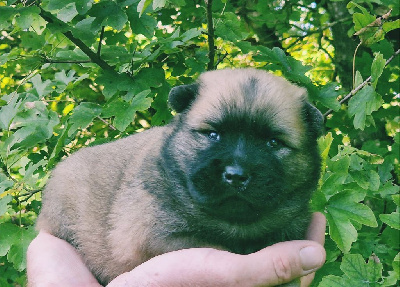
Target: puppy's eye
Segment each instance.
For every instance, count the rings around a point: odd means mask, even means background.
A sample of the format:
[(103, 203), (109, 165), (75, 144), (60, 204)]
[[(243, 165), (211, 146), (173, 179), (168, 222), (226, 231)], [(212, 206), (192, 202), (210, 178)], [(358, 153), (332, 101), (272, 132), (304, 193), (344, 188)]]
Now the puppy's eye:
[(278, 148), (283, 146), (283, 144), (280, 140), (273, 138), (267, 141), (267, 146), (271, 148)]
[(219, 141), (220, 139), (220, 134), (214, 131), (210, 131), (206, 133), (208, 134), (207, 135), (210, 140), (215, 141)]

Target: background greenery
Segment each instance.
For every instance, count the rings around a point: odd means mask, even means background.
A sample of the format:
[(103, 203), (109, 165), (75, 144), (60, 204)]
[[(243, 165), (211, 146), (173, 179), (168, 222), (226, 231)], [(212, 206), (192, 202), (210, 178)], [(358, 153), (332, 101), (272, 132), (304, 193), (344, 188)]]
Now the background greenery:
[(35, 234), (33, 225), (40, 209), (41, 191), (54, 165), (67, 155), (83, 147), (117, 139), (153, 126), (167, 123), (173, 117), (165, 102), (171, 86), (190, 83), (204, 70), (228, 67), (257, 67), (271, 71), (307, 88), (311, 99), (326, 117), (326, 135), (319, 140), (324, 161), (324, 170), (318, 191), (313, 195), (312, 209), (326, 213), (328, 221), (326, 241), (327, 263), (317, 274), (313, 286), (399, 286), (400, 173), (399, 164), (400, 129), (399, 124), (399, 0), (290, 0), (140, 0), (7, 0), (0, 3), (0, 286), (21, 286), (25, 284), (25, 251)]

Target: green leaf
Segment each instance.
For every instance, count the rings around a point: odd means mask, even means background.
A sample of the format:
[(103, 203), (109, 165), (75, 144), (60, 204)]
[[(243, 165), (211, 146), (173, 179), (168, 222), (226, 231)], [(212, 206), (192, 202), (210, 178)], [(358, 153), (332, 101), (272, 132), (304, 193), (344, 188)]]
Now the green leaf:
[[(8, 203), (12, 200), (12, 196), (8, 194), (9, 195), (3, 196), (5, 197), (0, 198), (0, 217), (7, 211), (8, 207)], [(1, 189), (0, 192), (1, 194)], [(3, 184), (2, 182), (1, 184)]]
[(344, 191), (332, 196), (328, 201), (326, 208), (327, 214), (326, 214), (330, 229), (330, 233), (332, 238), (343, 252), (349, 252), (352, 242), (356, 241), (357, 237), (357, 232), (351, 221), (354, 221), (368, 226), (375, 227), (377, 226), (377, 222), (371, 209), (367, 206), (358, 202), (362, 200), (365, 195), (352, 191)]
[(350, 174), (353, 178), (361, 188), (366, 189), (364, 190), (378, 191), (378, 190), (380, 186), (380, 178), (377, 172), (376, 172), (372, 170), (369, 171), (362, 170), (358, 171), (354, 171)]
[[(75, 0), (75, 5), (77, 10), (80, 15), (83, 15), (87, 13), (92, 6), (94, 0)], [(61, 1), (54, 0), (52, 1), (62, 2), (64, 1)]]
[(392, 264), (393, 265), (393, 269), (399, 278), (400, 276), (400, 251), (395, 257)]
[(326, 85), (320, 90), (318, 100), (325, 106), (335, 111), (337, 111), (340, 109), (341, 105), (337, 99), (340, 93), (338, 89), (337, 90), (338, 84), (334, 82), (331, 83), (329, 83)]
[(167, 0), (153, 0), (153, 8), (154, 10), (162, 8), (166, 5)]
[(376, 54), (371, 67), (371, 83), (375, 89), (379, 78), (383, 72), (385, 65), (386, 62), (382, 54), (378, 53)]
[(14, 7), (0, 6), (0, 30), (4, 30), (8, 28), (12, 24), (12, 20), (17, 13), (17, 11)]
[[(1, 194), (5, 191), (14, 186), (14, 181), (10, 180), (5, 176), (0, 173), (0, 194)], [(0, 215), (1, 217), (1, 213)]]
[(7, 258), (9, 262), (13, 263), (15, 270), (22, 271), (26, 269), (26, 255), (28, 246), (32, 240), (36, 237), (37, 234), (33, 226), (31, 226), (27, 228), (18, 228), (18, 230), (13, 236), (13, 242), (11, 246), (7, 255)]
[(22, 110), (14, 117), (13, 124), (14, 128), (17, 128), (16, 132), (6, 139), (5, 144), (10, 148), (16, 149), (17, 148), (28, 149), (44, 141), (52, 136), (54, 126), (59, 123), (58, 115), (53, 111), (49, 111), (44, 103), (40, 101), (34, 102), (26, 102), (23, 110)]
[(328, 158), (329, 153), (333, 139), (332, 134), (333, 133), (329, 132), (324, 136), (320, 136), (322, 137), (318, 138), (318, 148), (320, 152), (321, 157), (324, 164), (322, 166), (323, 170), (325, 170), (326, 162)]
[(43, 2), (43, 6), (46, 10), (51, 11), (62, 10), (63, 8), (72, 4), (74, 5), (79, 14), (83, 15), (84, 14), (92, 7), (93, 1), (94, 0), (65, 0), (61, 1), (57, 0), (44, 0)]
[(325, 180), (322, 185), (321, 190), (325, 195), (327, 197), (329, 197), (341, 191), (342, 191), (344, 182), (345, 182), (348, 177), (348, 175), (343, 173), (336, 174), (334, 173), (329, 175)]
[(66, 86), (71, 82), (78, 78), (73, 75), (75, 75), (75, 71), (73, 70), (68, 71), (68, 74), (66, 74), (65, 70), (61, 70), (60, 72), (55, 73), (55, 80), (56, 80), (62, 83)]
[(6, 255), (15, 241), (16, 233), (17, 235), (19, 231), (19, 227), (13, 224), (9, 223), (3, 223), (1, 224), (0, 225), (0, 257)]
[(157, 20), (150, 16), (145, 14), (140, 16), (139, 12), (137, 12), (134, 6), (132, 6), (127, 9), (127, 13), (130, 24), (131, 29), (133, 33), (137, 34), (141, 34), (148, 38), (150, 38), (154, 35), (155, 29), (157, 25)]
[(190, 29), (181, 35), (182, 40), (183, 42), (187, 42), (192, 39), (195, 38), (196, 38), (201, 35), (203, 31), (201, 29), (195, 28), (191, 28), (193, 29)]
[(392, 195), (393, 201), (397, 204), (395, 205), (400, 206), (400, 194), (394, 194), (396, 195)]
[(23, 33), (21, 36), (21, 42), (22, 46), (26, 47), (26, 48), (34, 50), (38, 50), (44, 47), (46, 40), (44, 36), (36, 34), (36, 32), (28, 32), (30, 31)]
[[(95, 27), (93, 23), (95, 19), (94, 17), (88, 17), (78, 22), (72, 30), (73, 35), (77, 38), (81, 39), (86, 45), (91, 46), (95, 41), (96, 40), (95, 35), (100, 29), (100, 27)], [(83, 56), (87, 59), (89, 58), (83, 53), (79, 56)]]
[(43, 96), (48, 94), (53, 90), (51, 85), (52, 83), (50, 80), (42, 81), (41, 75), (39, 74), (38, 74), (33, 77), (32, 77), (30, 81), (31, 81), (39, 97), (43, 97)]
[(336, 243), (342, 252), (347, 252), (351, 249), (351, 244), (357, 240), (357, 232), (354, 227), (346, 217), (346, 216), (334, 210), (325, 215), (328, 222), (329, 228), (329, 232), (330, 236)]
[(66, 23), (70, 22), (73, 18), (79, 14), (76, 8), (75, 3), (69, 3), (69, 4), (64, 6), (57, 14), (57, 18)]
[(161, 90), (155, 98), (152, 104), (152, 109), (153, 107), (156, 111), (155, 115), (152, 117), (151, 124), (154, 125), (159, 125), (166, 124), (172, 117), (172, 115), (167, 104), (167, 103), (169, 88), (168, 89), (166, 84), (161, 89)]
[[(123, 131), (126, 129), (129, 124), (131, 124), (137, 111), (142, 111), (147, 109), (150, 107), (152, 100), (151, 98), (147, 98), (147, 95), (152, 91), (148, 90), (145, 90), (134, 96), (132, 95), (128, 95), (125, 97), (126, 101), (119, 98), (109, 103), (102, 113), (102, 116), (108, 118), (114, 116), (114, 120), (113, 124), (118, 130)], [(131, 104), (126, 100), (132, 100)]]
[(395, 229), (400, 230), (400, 213), (398, 212), (393, 212), (390, 214), (380, 214), (379, 217), (382, 221), (390, 226)]
[(337, 174), (345, 174), (347, 175), (349, 170), (350, 164), (350, 156), (346, 155), (334, 161), (331, 161), (329, 165), (331, 171)]
[(367, 12), (362, 13), (364, 14), (358, 13), (354, 13), (353, 16), (353, 21), (355, 25), (354, 27), (356, 31), (358, 31), (367, 26), (371, 23), (376, 20), (376, 17), (375, 17), (371, 15)]
[(355, 77), (355, 87), (357, 87), (363, 83), (363, 79), (361, 74), (357, 69)]
[(103, 109), (102, 114), (105, 118), (109, 118), (110, 117), (115, 116), (114, 122), (113, 123), (116, 128), (121, 131), (124, 131), (126, 128), (133, 120), (135, 112), (133, 109), (130, 109), (130, 104), (127, 102), (120, 99), (111, 102)]
[[(354, 14), (354, 8), (358, 8), (363, 14), (368, 16), (369, 15), (368, 10), (353, 1), (351, 1), (347, 4), (346, 8), (350, 10), (348, 11), (353, 14)], [(337, 1), (343, 1), (341, 0), (334, 0)]]
[(154, 88), (162, 86), (165, 80), (165, 73), (163, 69), (161, 68), (145, 68), (138, 73), (136, 77), (137, 80), (143, 83), (148, 87), (154, 87)]
[(152, 98), (150, 98), (146, 97), (150, 94), (151, 90), (145, 90), (141, 92), (134, 96), (131, 106), (137, 111), (142, 111), (146, 110), (150, 107), (152, 102)]
[(381, 180), (379, 175), (376, 171), (372, 170), (370, 170), (368, 171), (369, 185), (369, 190), (374, 191), (378, 191), (381, 183)]
[(111, 65), (116, 65), (124, 63), (129, 63), (132, 59), (132, 55), (129, 54), (125, 47), (115, 46), (105, 46), (102, 50), (102, 57), (105, 61)]
[(83, 102), (76, 108), (75, 108), (73, 113), (69, 119), (69, 122), (71, 126), (69, 131), (68, 132), (68, 136), (71, 136), (76, 130), (80, 128), (84, 129), (85, 128), (92, 122), (94, 118), (100, 115), (101, 113), (102, 107), (97, 104), (93, 103)]
[(311, 204), (311, 208), (313, 212), (319, 211), (320, 212), (324, 212), (327, 201), (325, 195), (320, 191), (315, 191), (312, 195)]
[(244, 39), (247, 37), (248, 33), (246, 33), (244, 29), (241, 28), (243, 22), (242, 22), (238, 19), (237, 15), (232, 12), (227, 12), (222, 15), (222, 16), (221, 20), (215, 28), (215, 35), (227, 40), (235, 43), (236, 42)]
[(13, 93), (10, 95), (11, 97), (8, 101), (7, 105), (1, 107), (0, 112), (0, 129), (4, 130), (8, 130), (11, 123), (14, 118), (18, 112), (20, 105), (21, 107), (22, 100), (20, 99), (19, 98), (17, 93)]
[(38, 176), (35, 176), (36, 171), (38, 171), (40, 167), (42, 170), (47, 164), (47, 160), (43, 159), (38, 162), (34, 164), (33, 162), (30, 162), (26, 165), (24, 173), (21, 173), (24, 177), (22, 181), (23, 182), (28, 185), (31, 186), (35, 186), (38, 182)]
[(137, 8), (137, 12), (141, 13), (140, 14), (141, 17), (143, 13), (149, 6), (153, 1), (154, 0), (140, 0), (140, 2), (138, 4)]
[(45, 127), (41, 127), (40, 125), (30, 125), (21, 128), (16, 131), (13, 135), (6, 140), (6, 144), (8, 145), (10, 149), (28, 149), (33, 147), (40, 143), (43, 143), (49, 136)]
[(327, 206), (328, 210), (334, 210), (337, 212), (347, 216), (348, 219), (358, 222), (365, 225), (373, 227), (377, 227), (378, 225), (373, 212), (368, 206), (362, 203), (357, 203), (364, 199), (365, 195), (359, 192), (361, 191), (344, 191), (330, 198)]
[(119, 31), (123, 28), (128, 19), (126, 14), (115, 2), (106, 0), (107, 1), (102, 1), (95, 4), (89, 11), (89, 15), (95, 17), (95, 19), (93, 22), (93, 26), (96, 27), (109, 26), (114, 28)]
[[(318, 286), (319, 287), (339, 287), (350, 286), (345, 284), (348, 284), (348, 282), (346, 279), (338, 276), (333, 275), (329, 275), (324, 277), (323, 278)], [(353, 287), (355, 287), (354, 285)]]
[(348, 106), (348, 113), (350, 117), (354, 117), (353, 123), (355, 128), (358, 129), (364, 130), (366, 124), (366, 120), (367, 116), (372, 114), (372, 112), (377, 111), (381, 106), (383, 102), (382, 97), (375, 92), (372, 86), (366, 85), (357, 93), (350, 99)]
[(53, 168), (55, 164), (59, 154), (62, 150), (65, 144), (65, 140), (66, 140), (68, 136), (68, 132), (70, 128), (68, 121), (65, 123), (66, 126), (62, 131), (57, 140), (57, 142), (53, 150), (52, 151), (48, 161), (47, 167), (48, 169), (52, 169)]
[(345, 254), (343, 258), (342, 263), (340, 267), (345, 274), (355, 285), (351, 286), (364, 286), (366, 287), (371, 286), (375, 286), (382, 277), (382, 266), (377, 257), (371, 256), (366, 264), (363, 257), (359, 254)]
[(18, 13), (15, 20), (17, 25), (18, 26), (23, 30), (29, 29), (34, 21), (39, 21), (40, 17), (39, 15), (40, 11), (40, 8), (36, 6), (28, 6), (30, 7), (25, 7), (17, 9), (19, 13)]
[(102, 92), (104, 96), (107, 100), (111, 98), (114, 94), (116, 94), (119, 89), (118, 88), (120, 82), (120, 78), (118, 74), (114, 72), (106, 71), (104, 71), (102, 75), (99, 76), (96, 80), (97, 84), (105, 86)]
[(384, 22), (382, 26), (383, 29), (385, 33), (387, 33), (393, 30), (398, 29), (400, 28), (400, 19), (396, 19), (398, 20), (392, 21)]

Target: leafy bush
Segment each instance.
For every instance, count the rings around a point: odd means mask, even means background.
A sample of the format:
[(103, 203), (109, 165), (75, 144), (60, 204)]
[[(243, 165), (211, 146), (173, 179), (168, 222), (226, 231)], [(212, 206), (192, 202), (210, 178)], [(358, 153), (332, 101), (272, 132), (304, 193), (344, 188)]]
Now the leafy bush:
[(327, 263), (317, 274), (313, 286), (397, 286), (400, 275), (399, 231), (400, 227), (399, 166), (400, 135), (399, 118), (399, 2), (394, 0), (321, 1), (303, 0), (288, 1), (226, 0), (104, 0), (26, 1), (8, 0), (0, 2), (0, 138), (0, 286), (21, 286), (25, 284), (25, 254), (28, 243), (36, 236), (33, 226), (40, 208), (41, 192), (55, 164), (70, 153), (85, 146), (99, 144), (138, 132), (151, 126), (167, 123), (172, 116), (165, 102), (171, 86), (189, 83), (206, 69), (253, 66), (271, 71), (307, 88), (311, 99), (326, 117), (326, 135), (319, 140), (324, 163), (319, 190), (315, 192), (311, 204), (313, 210), (325, 212), (328, 222), (326, 239)]

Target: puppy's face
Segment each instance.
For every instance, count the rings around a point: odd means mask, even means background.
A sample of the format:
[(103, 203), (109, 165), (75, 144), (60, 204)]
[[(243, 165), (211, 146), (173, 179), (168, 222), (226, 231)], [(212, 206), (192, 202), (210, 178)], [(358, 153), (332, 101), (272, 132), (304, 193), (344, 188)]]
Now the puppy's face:
[(196, 85), (190, 87), (196, 96), (190, 102), (190, 108), (181, 115), (181, 122), (176, 137), (179, 141), (175, 142), (176, 153), (180, 155), (180, 160), (186, 183), (191, 198), (205, 214), (230, 222), (239, 223), (254, 222), (282, 207), (301, 206), (308, 201), (311, 189), (315, 187), (319, 173), (319, 165), (315, 142), (319, 123), (308, 109), (314, 109), (305, 102), (305, 91), (281, 78), (276, 77), (261, 71), (248, 69), (244, 70), (226, 70), (210, 72), (203, 74)]

